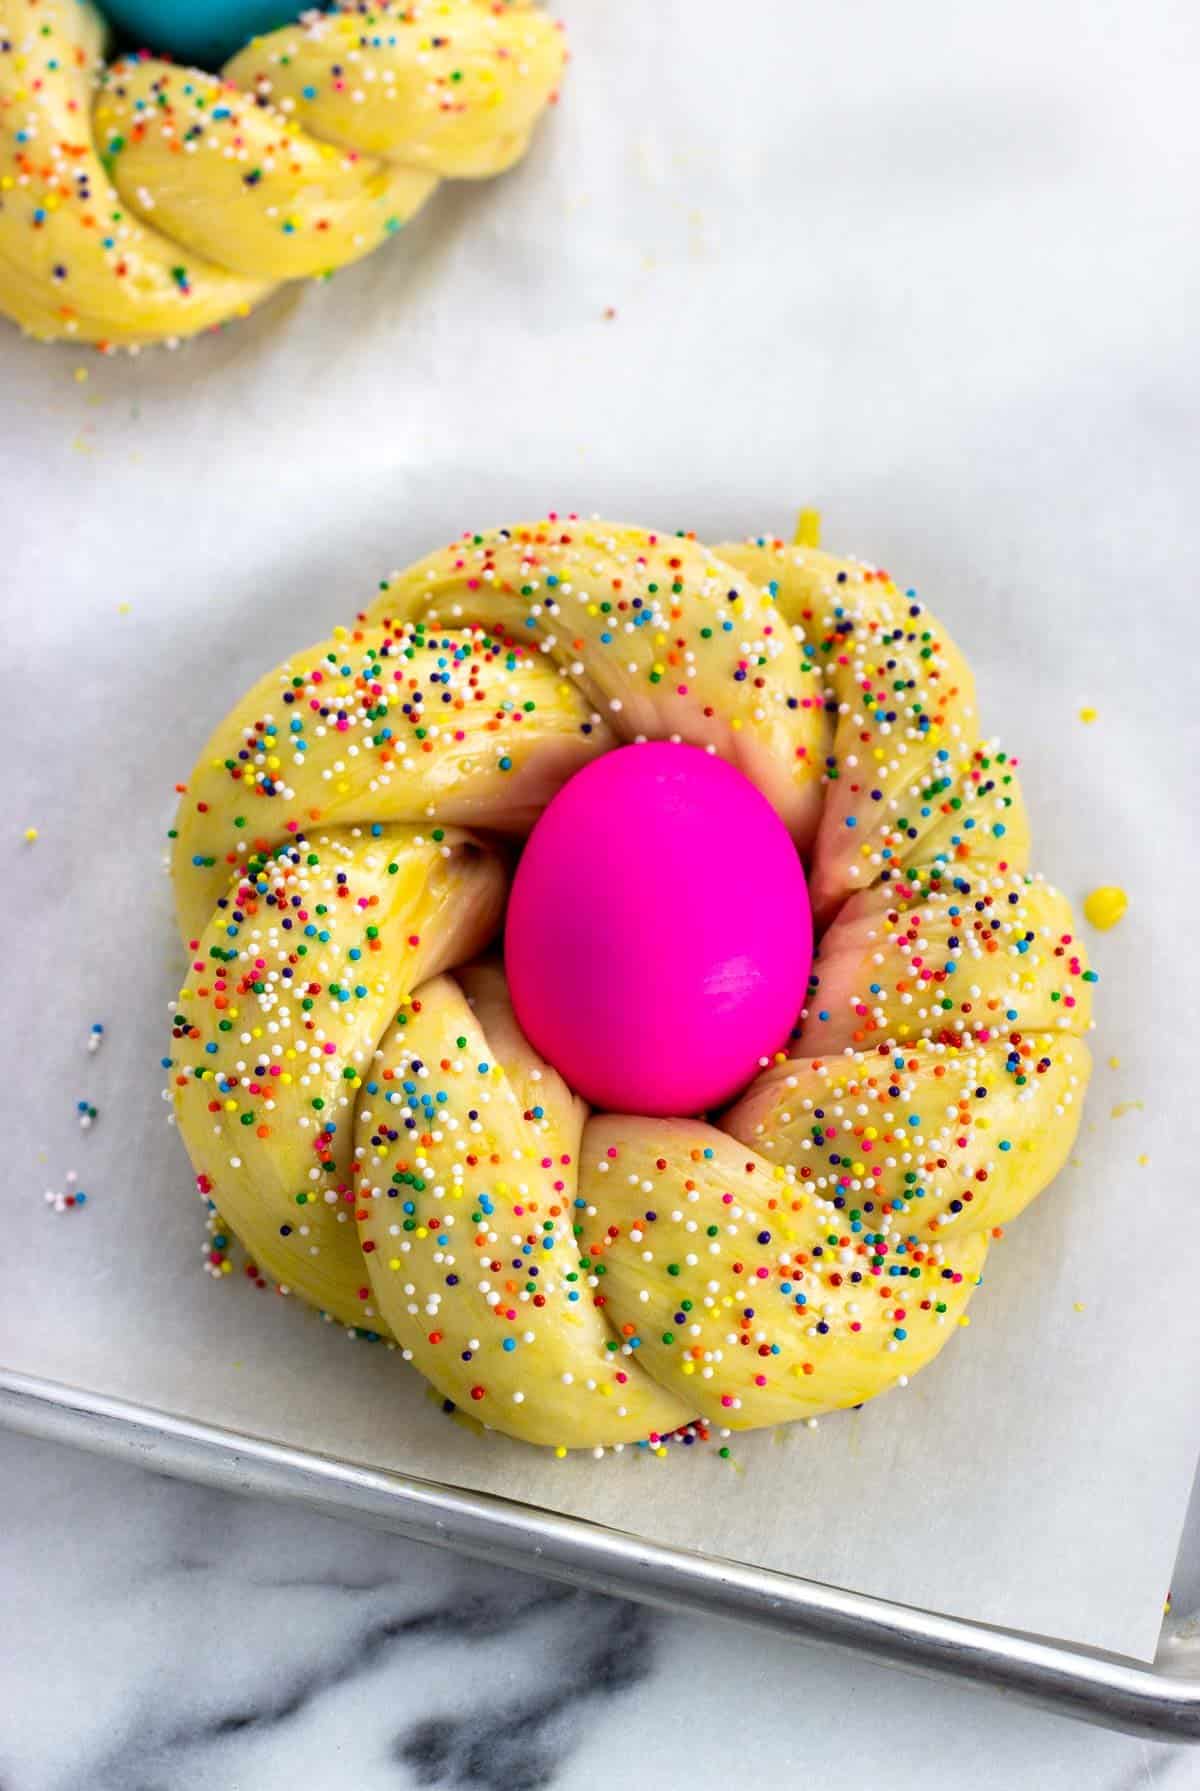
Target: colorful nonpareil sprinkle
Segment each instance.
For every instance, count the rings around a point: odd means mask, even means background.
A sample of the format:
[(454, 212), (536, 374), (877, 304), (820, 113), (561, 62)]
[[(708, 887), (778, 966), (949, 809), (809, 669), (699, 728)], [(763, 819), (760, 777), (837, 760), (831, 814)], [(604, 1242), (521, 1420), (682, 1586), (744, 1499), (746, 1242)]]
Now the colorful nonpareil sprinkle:
[(69, 1172), (65, 1179), (66, 1186), (61, 1191), (47, 1190), (44, 1195), (45, 1203), (58, 1214), (83, 1208), (88, 1202), (88, 1194), (76, 1186), (78, 1179), (76, 1172)]
[(799, 512), (793, 538), (795, 546), (819, 549), (821, 532), (821, 516), (818, 510), (806, 507)]
[(1084, 912), (1088, 922), (1098, 930), (1108, 931), (1122, 920), (1128, 909), (1128, 896), (1125, 890), (1117, 886), (1101, 886), (1091, 891), (1084, 900)]

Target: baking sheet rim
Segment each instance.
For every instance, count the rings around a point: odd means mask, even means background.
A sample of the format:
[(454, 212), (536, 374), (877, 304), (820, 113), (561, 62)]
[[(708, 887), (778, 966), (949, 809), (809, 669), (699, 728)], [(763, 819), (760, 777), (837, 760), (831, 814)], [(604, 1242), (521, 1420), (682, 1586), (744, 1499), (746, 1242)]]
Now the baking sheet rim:
[(676, 1610), (701, 1612), (749, 1623), (802, 1641), (821, 1642), (926, 1676), (961, 1679), (1003, 1691), (1049, 1711), (1156, 1739), (1200, 1743), (1200, 1637), (1183, 1634), (1178, 1623), (1165, 1618), (1156, 1665), (905, 1606), (768, 1569), (663, 1545), (600, 1524), (499, 1497), (362, 1465), (0, 1367), (0, 1425), (28, 1435), (65, 1442), (155, 1471), (251, 1496), (279, 1498), (498, 1563)]

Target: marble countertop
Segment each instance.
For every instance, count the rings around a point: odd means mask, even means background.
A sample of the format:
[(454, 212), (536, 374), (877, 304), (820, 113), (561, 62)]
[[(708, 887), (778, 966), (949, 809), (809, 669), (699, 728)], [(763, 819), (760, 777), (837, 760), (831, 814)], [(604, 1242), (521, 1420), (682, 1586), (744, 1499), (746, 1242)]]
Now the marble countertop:
[[(0, 1589), (0, 1788), (4, 1791), (267, 1791), (297, 1786), (360, 1791), (597, 1791), (601, 1785), (688, 1791), (749, 1780), (763, 1789), (818, 1782), (823, 1790), (938, 1791), (970, 1781), (973, 1791), (1117, 1791), (1200, 1786), (1200, 1752), (1144, 1742), (1028, 1711), (972, 1689), (943, 1686), (713, 1620), (674, 1618), (276, 1505), (231, 1497), (53, 1445), (0, 1434)], [(1178, 1596), (1200, 1604), (1200, 1573), (1179, 1583)], [(1190, 1521), (1191, 1543), (1200, 1545), (1200, 1502)]]

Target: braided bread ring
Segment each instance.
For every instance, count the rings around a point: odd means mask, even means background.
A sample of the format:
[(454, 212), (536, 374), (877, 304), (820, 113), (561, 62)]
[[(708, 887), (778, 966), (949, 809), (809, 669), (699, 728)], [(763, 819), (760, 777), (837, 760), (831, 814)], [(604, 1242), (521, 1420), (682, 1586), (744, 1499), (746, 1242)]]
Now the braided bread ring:
[[(979, 1281), (990, 1241), (1059, 1171), (1075, 1139), (1089, 1077), (1090, 972), (1065, 898), (1025, 872), (1029, 839), (1014, 761), (980, 738), (969, 669), (941, 626), (882, 572), (775, 541), (708, 549), (691, 537), (557, 517), (474, 535), (388, 579), (369, 611), (258, 683), (214, 733), (181, 799), (172, 862), (180, 921), (194, 964), (177, 1009), (172, 1079), (176, 1113), (203, 1192), (273, 1280), (346, 1323), (393, 1340), (446, 1398), (511, 1436), (564, 1449), (658, 1439), (690, 1423), (748, 1429), (860, 1403), (912, 1374), (939, 1352)], [(510, 849), (574, 770), (620, 741), (681, 738), (727, 757), (771, 798), (806, 857), (825, 923), (791, 1058), (780, 1053), (718, 1123), (591, 1114), (520, 1033), (499, 966), (474, 960), (498, 926)]]
[(145, 56), (103, 66), (104, 23), (87, 0), (0, 0), (0, 309), (36, 337), (130, 345), (184, 337), (244, 314), (283, 281), (325, 274), (366, 254), (403, 226), (444, 178), (482, 178), (502, 172), (523, 156), (535, 123), (557, 88), (564, 60), (563, 35), (543, 14), (524, 5), (470, 0), (351, 0), (252, 41), (216, 76)]

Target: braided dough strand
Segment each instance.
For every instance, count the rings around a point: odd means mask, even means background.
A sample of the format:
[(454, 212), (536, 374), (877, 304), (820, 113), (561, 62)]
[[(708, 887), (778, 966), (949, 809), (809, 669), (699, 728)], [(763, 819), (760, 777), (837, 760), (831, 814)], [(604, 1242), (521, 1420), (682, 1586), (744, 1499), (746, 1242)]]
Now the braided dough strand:
[(0, 0), (0, 309), (37, 338), (132, 344), (194, 333), (248, 312), (270, 289), (270, 283), (246, 278), (191, 256), (184, 265), (178, 244), (129, 215), (111, 182), (92, 132), (92, 95), (103, 64), (104, 27), (97, 11), (77, 0)]
[(711, 749), (743, 771), (773, 803), (803, 851), (810, 845), (818, 822), (827, 731), (822, 688), (767, 591), (689, 535), (662, 533), (599, 520), (554, 519), (470, 534), (393, 578), (367, 614), (456, 626), (464, 619), (498, 627), (517, 639), (532, 640), (568, 675), (621, 741), (674, 738)]
[(216, 729), (194, 769), (180, 803), (172, 852), (178, 919), (185, 943), (197, 935), (240, 861), (252, 850), (269, 849), (314, 824), (373, 822), (452, 823), (523, 835), (567, 777), (613, 744), (612, 734), (550, 662), (484, 629), (430, 631), (412, 625), (344, 628), (260, 679)]
[(809, 657), (821, 667), (837, 715), (832, 764), (813, 861), (812, 896), (818, 924), (828, 923), (847, 896), (913, 865), (995, 864), (1001, 869), (1025, 870), (1030, 846), (1028, 822), (1015, 768), (1003, 751), (981, 740), (973, 676), (952, 638), (911, 592), (899, 589), (885, 572), (809, 548), (756, 542), (717, 550), (773, 590), (782, 613), (802, 634)]
[(176, 1010), (176, 1117), (203, 1190), (217, 1189), (221, 1211), (257, 1262), (278, 1282), (348, 1324), (386, 1330), (372, 1304), (354, 1229), (353, 1131), (355, 1107), (383, 1029), (415, 986), (483, 948), (498, 924), (506, 881), (499, 863), (466, 833), (446, 828), (437, 841), (413, 827), (322, 830), (252, 860), (223, 898), (201, 940)]
[[(384, 1041), (378, 1057), (379, 1088), (414, 1089), (407, 1102), (428, 1119), (412, 1130), (390, 1128), (378, 1099), (360, 1103), (357, 1134), (363, 1153), (360, 1235), (377, 1307), (406, 1352), (439, 1392), (484, 1421), (526, 1441), (569, 1447), (636, 1441), (686, 1424), (695, 1409), (646, 1374), (597, 1294), (592, 1250), (581, 1250), (577, 1180), (586, 1107), (533, 1051), (514, 1019), (502, 970), (486, 964), (424, 985)], [(448, 1096), (442, 1111), (419, 1104), (422, 1085)]]
[[(987, 1234), (975, 1230), (948, 1249), (912, 1236), (902, 1218), (872, 1217), (866, 1225), (847, 1220), (828, 1196), (719, 1130), (697, 1122), (595, 1115), (585, 1131), (582, 1188), (596, 1215), (593, 1226), (606, 1270), (604, 1289), (616, 1323), (633, 1325), (643, 1366), (698, 1414), (731, 1429), (751, 1429), (857, 1405), (922, 1367), (939, 1351), (978, 1283), (987, 1252)], [(891, 1277), (885, 1266), (904, 1265), (903, 1282)]]

